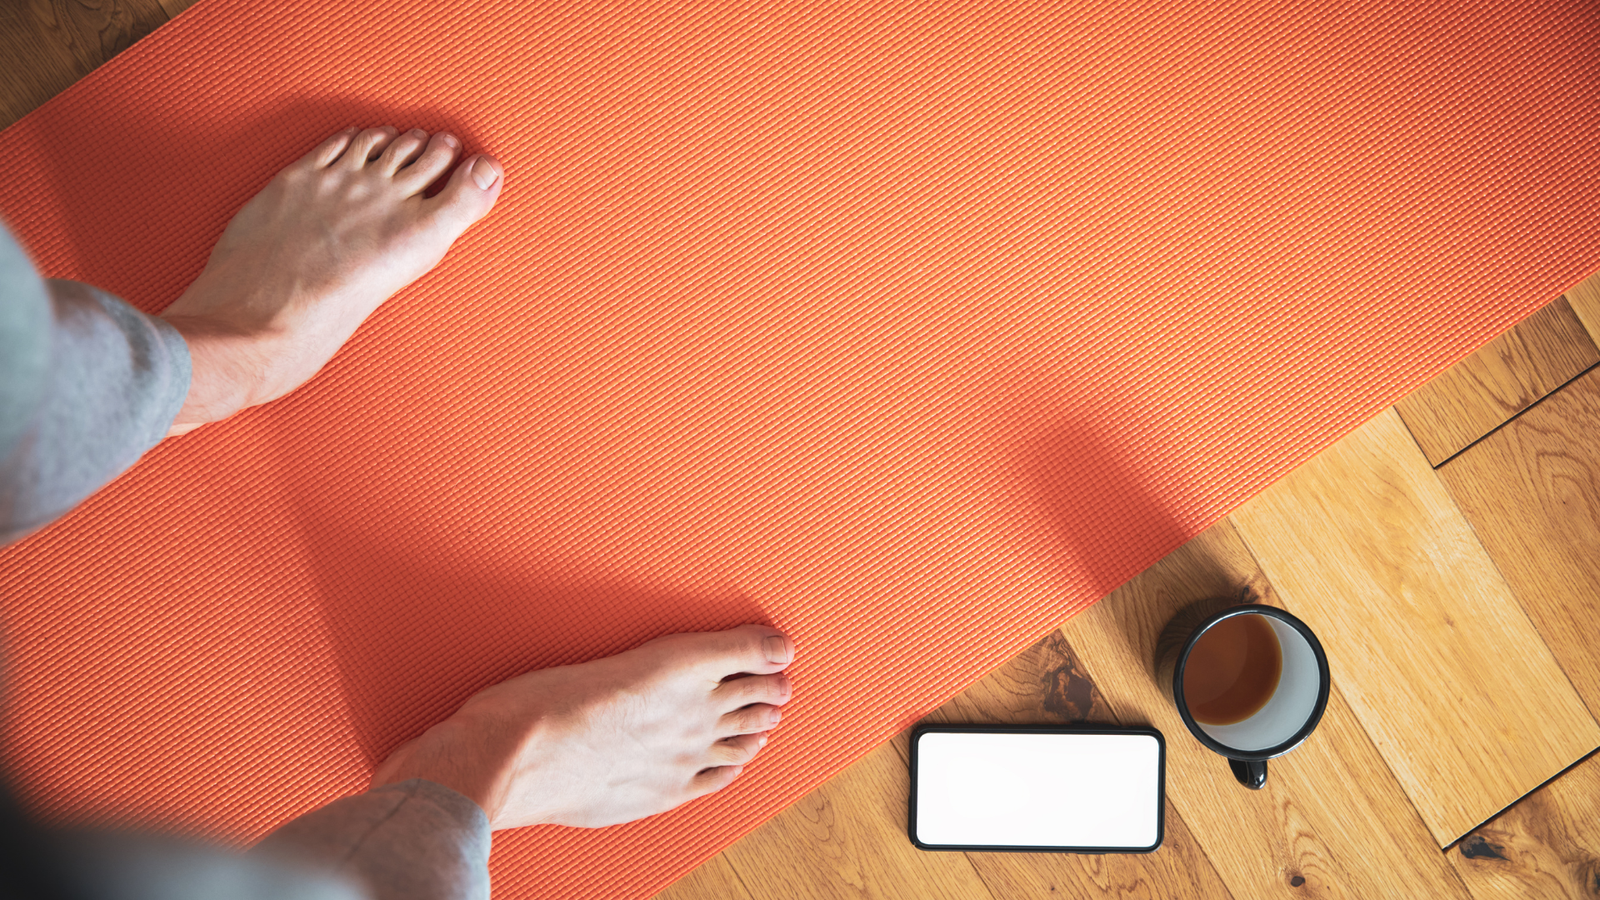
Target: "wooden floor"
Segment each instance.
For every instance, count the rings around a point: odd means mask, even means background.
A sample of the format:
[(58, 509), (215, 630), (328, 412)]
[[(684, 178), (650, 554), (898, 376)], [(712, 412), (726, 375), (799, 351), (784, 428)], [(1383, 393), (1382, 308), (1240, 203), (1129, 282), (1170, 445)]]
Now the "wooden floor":
[[(1600, 898), (1600, 644), (1600, 358), (1599, 276), (1572, 291), (1326, 451), (928, 717), (937, 722), (1113, 722), (1156, 725), (1168, 738), (1168, 828), (1164, 847), (1151, 855), (924, 854), (906, 839), (907, 736), (904, 732), (658, 896), (667, 900), (831, 898), (1223, 897), (1406, 898)], [(1174, 612), (1196, 602), (1279, 604), (1308, 622), (1327, 649), (1335, 688), (1317, 732), (1291, 754), (1271, 762), (1266, 791), (1238, 787), (1223, 760), (1199, 746), (1154, 685), (1154, 637)]]
[[(907, 735), (885, 744), (661, 894), (667, 900), (787, 900), (849, 898), (1352, 898), (1600, 898), (1600, 679), (1600, 356), (1600, 280), (1590, 280), (1378, 417), (935, 712), (932, 721), (1018, 723), (1098, 722), (1155, 725), (1169, 738), (1167, 832), (1164, 847), (1144, 857), (920, 852), (906, 838)], [(1272, 763), (1267, 789), (1252, 793), (1235, 784), (1224, 762), (1194, 742), (1156, 688), (1150, 665), (1154, 635), (1171, 613), (1191, 603), (1263, 602), (1288, 608), (1317, 631), (1329, 654), (1335, 687), (1320, 727), (1302, 747)], [(0, 12), (0, 128), (13, 122), (191, 4), (192, 0), (14, 0)]]
[[(1365, 425), (931, 715), (937, 722), (1153, 724), (1169, 738), (1167, 833), (1165, 846), (1150, 856), (923, 853), (905, 837), (909, 742), (903, 733), (658, 896), (667, 900), (831, 898), (1409, 898), (1600, 898), (1600, 695), (1600, 406), (1600, 283), (1597, 276)], [(1268, 786), (1256, 793), (1236, 785), (1223, 760), (1198, 745), (1158, 690), (1151, 670), (1155, 637), (1170, 615), (1191, 603), (1281, 605), (1309, 623), (1327, 649), (1335, 687), (1322, 722), (1305, 744), (1271, 764)]]

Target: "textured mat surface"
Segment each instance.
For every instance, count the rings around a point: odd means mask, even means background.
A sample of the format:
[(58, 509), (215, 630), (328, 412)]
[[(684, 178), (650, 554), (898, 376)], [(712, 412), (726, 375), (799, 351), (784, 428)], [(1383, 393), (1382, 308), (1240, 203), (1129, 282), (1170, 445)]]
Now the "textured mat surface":
[(203, 831), (237, 845), (365, 783), (375, 762), (479, 688), (528, 669), (613, 653), (661, 633), (770, 621), (798, 638), (797, 697), (760, 761), (729, 791), (650, 820), (599, 832), (540, 827), (497, 836), (492, 870), (499, 897), (637, 897), (659, 888), (1419, 384), (1600, 266), (1597, 16), (1588, 3), (1188, 2), (501, 3), (406, 0), (383, 4), (206, 0), (1, 135), (0, 210), (48, 275), (84, 279), (158, 311), (198, 272), (228, 217), (281, 167), (347, 123), (449, 128), (503, 160), (510, 174), (500, 204), (433, 272), (384, 306), (319, 377), (292, 397), (165, 444), (62, 522), (0, 555), (10, 661), (6, 759), (34, 808), (55, 821), (126, 821)]

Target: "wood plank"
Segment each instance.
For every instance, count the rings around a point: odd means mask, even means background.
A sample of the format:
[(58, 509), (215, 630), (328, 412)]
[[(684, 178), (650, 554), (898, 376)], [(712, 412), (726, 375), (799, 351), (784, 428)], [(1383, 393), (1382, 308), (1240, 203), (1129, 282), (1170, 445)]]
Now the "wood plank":
[(740, 881), (734, 870), (723, 854), (719, 854), (655, 895), (655, 900), (754, 900)]
[(1281, 605), (1274, 590), (1226, 519), (1068, 622), (1062, 630), (1100, 691), (1122, 722), (1150, 722), (1168, 737), (1168, 795), (1234, 898), (1339, 898), (1422, 897), (1464, 900), (1468, 895), (1340, 692), (1338, 678), (1319, 727), (1299, 748), (1270, 762), (1267, 786), (1255, 792), (1236, 784), (1224, 760), (1195, 741), (1154, 681), (1153, 662), (1157, 635), (1172, 615), (1188, 605), (1209, 600), (1218, 607), (1251, 602)]
[(1600, 544), (1600, 369), (1581, 377), (1534, 409), (1442, 467), (1438, 474), (1592, 714), (1600, 718), (1600, 645), (1595, 639), (1600, 610), (1600, 570), (1594, 563)]
[(847, 898), (894, 898), (898, 900), (985, 900), (992, 895), (964, 853), (929, 853), (916, 849), (907, 836), (909, 769), (892, 743), (885, 743), (725, 850), (724, 855), (754, 900), (843, 900)]
[[(1102, 855), (1007, 853), (967, 853), (994, 896), (1005, 898), (1038, 897), (1082, 898), (1149, 898), (1182, 897), (1186, 900), (1225, 900), (1231, 896), (1168, 797), (1163, 845), (1152, 853)], [(930, 714), (923, 722), (954, 724), (1058, 724), (1091, 722), (1118, 724), (1116, 717), (1059, 632), (1052, 633)], [(909, 730), (893, 741), (909, 766)]]
[(0, 3), (0, 56), (9, 62), (0, 68), (0, 127), (7, 126), (65, 89), (169, 19), (156, 0), (33, 0), (25, 3)]
[(1600, 273), (1595, 273), (1564, 293), (1564, 297), (1577, 316), (1583, 323), (1592, 340), (1600, 345)]
[(1289, 609), (1308, 623), (1326, 647), (1336, 682), (1442, 848), (1600, 744), (1600, 729), (1396, 413), (1389, 409), (1238, 509), (1230, 518)]
[(0, 59), (8, 60), (6, 65), (0, 65), (0, 128), (7, 127), (85, 75), (58, 46), (48, 41), (41, 34), (27, 5), (0, 2)]
[[(925, 717), (923, 723), (956, 724), (1079, 724), (1088, 723), (1121, 724), (1059, 630), (1054, 631)], [(909, 729), (894, 739), (909, 760)]]
[(1550, 900), (1566, 898), (1591, 900), (1600, 894), (1600, 755), (1592, 755), (1548, 784), (1524, 798), (1498, 817), (1473, 830), (1448, 856), (1476, 900)]
[(1496, 429), (1600, 360), (1600, 352), (1565, 298), (1559, 298), (1397, 403), (1395, 408), (1434, 467)]

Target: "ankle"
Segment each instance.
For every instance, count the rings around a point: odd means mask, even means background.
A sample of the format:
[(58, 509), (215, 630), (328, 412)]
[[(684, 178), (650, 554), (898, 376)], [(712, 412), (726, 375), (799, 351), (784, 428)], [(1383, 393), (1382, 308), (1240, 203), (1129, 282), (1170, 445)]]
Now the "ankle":
[(174, 421), (173, 432), (187, 431), (200, 425), (223, 420), (249, 407), (269, 402), (289, 392), (299, 385), (284, 369), (292, 369), (297, 357), (296, 349), (283, 328), (267, 323), (248, 331), (204, 314), (174, 314), (170, 311), (160, 316), (179, 332), (189, 349), (191, 364), (190, 388), (183, 406)]
[(183, 405), (173, 423), (174, 430), (188, 430), (200, 425), (223, 420), (253, 404), (259, 370), (251, 336), (223, 332), (201, 318), (188, 316), (163, 316), (165, 320), (179, 332), (188, 347), (191, 363), (190, 386)]
[(458, 792), (474, 801), (492, 817), (491, 802), (485, 789), (485, 780), (466, 758), (472, 740), (455, 720), (447, 720), (429, 728), (424, 734), (398, 746), (374, 773), (370, 789), (418, 778), (435, 782)]
[(504, 729), (459, 713), (431, 727), (422, 735), (401, 745), (375, 771), (370, 789), (417, 778), (434, 782), (468, 797), (486, 813), (492, 830), (502, 829), (501, 815), (508, 799), (505, 794), (517, 762), (520, 743)]

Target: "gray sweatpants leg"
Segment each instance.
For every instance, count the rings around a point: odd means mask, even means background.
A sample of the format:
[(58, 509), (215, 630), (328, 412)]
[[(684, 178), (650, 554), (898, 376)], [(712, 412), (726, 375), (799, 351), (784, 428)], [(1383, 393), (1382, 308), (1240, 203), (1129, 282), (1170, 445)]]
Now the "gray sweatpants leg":
[[(244, 856), (167, 836), (120, 831), (46, 831), (8, 804), (0, 805), (0, 845), (0, 871), (0, 896), (13, 878), (51, 879), (76, 896), (98, 900), (202, 900), (224, 897), (245, 900), (488, 900), (490, 833), (487, 817), (473, 801), (436, 783), (415, 779), (337, 800), (283, 825)], [(53, 522), (129, 467), (164, 437), (187, 394), (191, 372), (187, 345), (173, 328), (86, 284), (43, 280), (7, 229), (0, 227), (0, 546)], [(56, 848), (56, 859), (16, 850), (37, 840)]]

